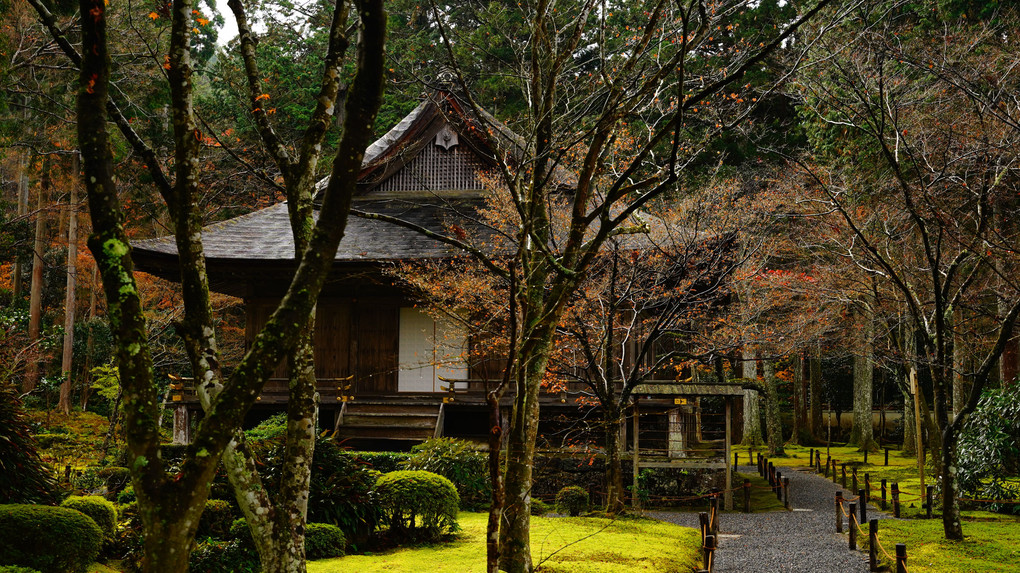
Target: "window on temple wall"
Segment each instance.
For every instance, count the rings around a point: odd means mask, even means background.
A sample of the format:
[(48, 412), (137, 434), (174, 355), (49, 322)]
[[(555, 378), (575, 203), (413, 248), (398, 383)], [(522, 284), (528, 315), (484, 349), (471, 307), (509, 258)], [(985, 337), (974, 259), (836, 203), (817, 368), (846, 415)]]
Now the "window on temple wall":
[(398, 390), (402, 392), (440, 392), (443, 386), (449, 386), (440, 379), (463, 380), (468, 379), (468, 367), (465, 358), (467, 351), (467, 332), (463, 325), (449, 319), (436, 321), (429, 315), (415, 308), (400, 308), (399, 342), (399, 361)]

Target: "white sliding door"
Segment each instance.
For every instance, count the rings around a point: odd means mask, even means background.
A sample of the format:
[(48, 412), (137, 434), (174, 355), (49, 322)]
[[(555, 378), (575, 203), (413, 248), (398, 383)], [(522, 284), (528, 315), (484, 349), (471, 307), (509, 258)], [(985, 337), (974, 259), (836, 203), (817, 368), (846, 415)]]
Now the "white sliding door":
[(399, 359), (398, 390), (402, 392), (439, 392), (445, 384), (438, 378), (455, 379), (466, 379), (469, 372), (463, 356), (466, 350), (466, 332), (463, 326), (453, 321), (445, 320), (438, 323), (425, 313), (415, 308), (400, 308), (399, 347), (398, 355)]

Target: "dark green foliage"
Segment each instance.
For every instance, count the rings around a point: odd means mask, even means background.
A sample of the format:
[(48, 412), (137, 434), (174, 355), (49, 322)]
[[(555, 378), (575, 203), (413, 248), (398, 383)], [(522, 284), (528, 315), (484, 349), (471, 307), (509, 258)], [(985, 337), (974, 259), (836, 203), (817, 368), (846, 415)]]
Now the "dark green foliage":
[(240, 541), (213, 541), (209, 540), (198, 544), (191, 554), (189, 564), (189, 571), (208, 573), (256, 573), (261, 571), (260, 561), (254, 548), (245, 546)]
[(102, 532), (93, 520), (80, 512), (69, 508), (33, 505), (0, 505), (0, 563), (30, 567), (45, 573), (76, 573), (85, 571), (89, 564), (94, 561), (99, 552), (103, 537)]
[(244, 431), (248, 440), (265, 441), (284, 438), (286, 434), (287, 415), (285, 411), (273, 415), (260, 422), (254, 429)]
[(62, 502), (60, 506), (79, 511), (93, 520), (103, 533), (105, 540), (112, 540), (116, 533), (117, 521), (117, 510), (113, 503), (100, 496), (70, 496)]
[(488, 476), (488, 456), (468, 441), (452, 438), (435, 438), (413, 447), (411, 457), (400, 464), (404, 469), (429, 471), (445, 477), (455, 484), (460, 496), (462, 506), (466, 509), (479, 509), (487, 507), (490, 496), (490, 484)]
[(568, 486), (563, 488), (557, 493), (556, 500), (557, 512), (577, 516), (587, 511), (589, 501), (588, 494), (583, 488), (576, 486)]
[(344, 555), (346, 547), (346, 540), (342, 531), (335, 525), (320, 523), (308, 523), (305, 532), (305, 547), (307, 559), (321, 559), (339, 557)]
[[(1020, 488), (1015, 477), (1020, 470), (1020, 391), (991, 390), (983, 395), (978, 406), (967, 421), (959, 443), (958, 477), (961, 490), (965, 497), (984, 499), (1015, 500), (1020, 497)], [(979, 508), (1006, 513), (1020, 513), (1020, 503), (980, 504)]]
[(235, 518), (232, 507), (229, 502), (222, 500), (211, 499), (206, 502), (205, 508), (200, 519), (198, 530), (198, 535), (213, 537), (219, 539), (225, 539)]
[(387, 473), (403, 469), (402, 464), (411, 458), (411, 454), (407, 452), (349, 452), (345, 455), (353, 456), (360, 462), (365, 464), (370, 468), (383, 473)]
[(39, 573), (38, 570), (26, 567), (18, 566), (4, 565), (0, 565), (0, 573)]
[(108, 493), (108, 497), (112, 497), (116, 498), (130, 483), (130, 472), (128, 468), (115, 466), (110, 466), (99, 471), (98, 476), (104, 480)]
[[(313, 459), (311, 479), (309, 489), (308, 520), (312, 522), (327, 523), (339, 526), (351, 543), (363, 543), (376, 528), (380, 517), (380, 510), (373, 491), (379, 474), (363, 457), (370, 457), (396, 468), (396, 458), (380, 455), (346, 452), (335, 441), (323, 438), (317, 441)], [(260, 471), (268, 487), (273, 491), (278, 490), (283, 451), (281, 446), (272, 449), (264, 456), (263, 465)]]
[(254, 540), (249, 526), (244, 518), (238, 518), (230, 525), (228, 539), (238, 542), (245, 547), (254, 548)]
[(117, 504), (126, 504), (131, 503), (136, 501), (136, 497), (133, 486), (129, 485), (117, 494)]
[(396, 471), (381, 475), (376, 483), (376, 493), (385, 516), (390, 526), (390, 533), (399, 540), (437, 541), (445, 532), (457, 530), (457, 515), (459, 508), (459, 498), (455, 486), (445, 477), (427, 471)]
[(540, 499), (532, 499), (531, 504), (531, 515), (539, 516), (543, 516), (549, 512), (549, 505)]
[(47, 467), (40, 458), (16, 390), (8, 385), (0, 385), (0, 503), (52, 503), (57, 501), (56, 485)]

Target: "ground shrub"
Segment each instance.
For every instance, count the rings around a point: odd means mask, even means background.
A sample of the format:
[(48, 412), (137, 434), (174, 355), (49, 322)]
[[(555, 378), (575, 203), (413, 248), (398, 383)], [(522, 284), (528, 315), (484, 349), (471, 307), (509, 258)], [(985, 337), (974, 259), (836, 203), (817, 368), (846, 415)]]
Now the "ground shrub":
[(321, 523), (308, 523), (305, 532), (305, 543), (306, 557), (313, 560), (344, 556), (346, 546), (346, 540), (340, 528), (334, 525)]
[(97, 475), (104, 480), (108, 493), (108, 497), (114, 498), (131, 483), (130, 472), (128, 468), (116, 466), (110, 466), (99, 471)]
[(112, 540), (116, 533), (117, 525), (117, 510), (114, 504), (102, 497), (96, 496), (70, 496), (61, 503), (61, 507), (65, 507), (79, 511), (92, 519), (103, 533), (105, 540)]
[(965, 424), (959, 443), (958, 475), (959, 485), (965, 497), (983, 499), (1004, 500), (1005, 503), (980, 504), (979, 508), (1004, 513), (1020, 513), (1020, 504), (1014, 503), (1020, 496), (1020, 487), (1016, 480), (1016, 474), (1020, 469), (1020, 393), (1013, 391), (989, 390), (983, 394), (978, 405)]
[(31, 429), (17, 392), (12, 386), (0, 383), (0, 503), (52, 503), (58, 500), (56, 484), (48, 468), (39, 457), (36, 441), (32, 439)]
[(0, 505), (0, 563), (34, 568), (43, 573), (73, 573), (84, 572), (88, 566), (98, 555), (104, 534), (93, 520), (80, 512), (69, 508), (33, 505)]
[(237, 541), (244, 546), (253, 548), (255, 547), (253, 537), (250, 529), (245, 518), (239, 518), (233, 521), (229, 529), (229, 539), (232, 540)]
[(72, 474), (70, 484), (74, 492), (81, 494), (88, 494), (101, 493), (105, 485), (105, 479), (99, 475), (99, 469), (94, 467), (87, 467), (83, 471)]
[[(313, 457), (312, 472), (309, 487), (308, 522), (327, 523), (340, 527), (348, 541), (354, 544), (365, 543), (378, 525), (381, 513), (374, 490), (379, 473), (357, 453), (345, 452), (334, 440), (323, 438), (317, 441)], [(278, 491), (284, 451), (281, 446), (268, 451), (261, 470), (264, 481), (271, 490)]]
[[(410, 452), (376, 452), (348, 451), (345, 455), (351, 456), (361, 463), (365, 464), (370, 468), (382, 473), (387, 473), (404, 469), (401, 465), (411, 458)], [(342, 443), (337, 445), (342, 447)]]
[(540, 499), (532, 499), (531, 502), (531, 510), (530, 508), (531, 515), (538, 516), (543, 516), (549, 512), (549, 507), (547, 503)]
[(200, 519), (197, 536), (202, 536), (213, 537), (217, 539), (226, 539), (228, 535), (231, 525), (235, 518), (231, 505), (226, 500), (219, 500), (211, 499), (206, 501), (205, 508)]
[(266, 441), (285, 438), (287, 425), (287, 412), (283, 412), (273, 415), (260, 422), (256, 427), (245, 431), (246, 436), (249, 440)]
[(38, 570), (26, 567), (9, 565), (0, 565), (0, 573), (40, 573)]
[(117, 503), (122, 505), (125, 504), (136, 502), (137, 499), (134, 491), (133, 486), (129, 485), (119, 492), (116, 499)]
[(448, 478), (456, 486), (461, 502), (461, 507), (467, 510), (483, 509), (488, 506), (490, 499), (490, 483), (488, 473), (488, 457), (486, 453), (479, 451), (475, 445), (465, 440), (453, 438), (434, 438), (412, 447), (410, 457), (401, 463), (402, 469), (429, 471)]
[(588, 494), (583, 488), (576, 486), (568, 486), (563, 488), (557, 493), (556, 500), (557, 511), (575, 517), (588, 510)]
[(229, 541), (210, 541), (200, 543), (191, 553), (189, 561), (189, 571), (205, 573), (257, 573), (262, 570), (258, 556), (254, 548), (245, 546), (237, 540)]
[(396, 471), (380, 476), (376, 484), (376, 492), (385, 517), (390, 526), (390, 534), (399, 540), (412, 540), (431, 541), (438, 540), (443, 534), (457, 529), (457, 516), (459, 509), (459, 498), (455, 486), (445, 477), (427, 471)]

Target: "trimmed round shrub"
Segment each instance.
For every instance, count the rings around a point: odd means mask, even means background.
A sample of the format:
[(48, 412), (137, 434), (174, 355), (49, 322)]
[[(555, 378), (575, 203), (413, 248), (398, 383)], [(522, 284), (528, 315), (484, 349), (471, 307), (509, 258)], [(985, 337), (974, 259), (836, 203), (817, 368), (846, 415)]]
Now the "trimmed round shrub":
[(240, 543), (242, 546), (253, 548), (255, 547), (253, 537), (250, 528), (247, 523), (245, 518), (238, 518), (231, 523), (229, 530), (229, 538)]
[(402, 469), (429, 471), (448, 478), (457, 488), (462, 507), (470, 509), (483, 509), (489, 506), (491, 488), (488, 473), (488, 457), (486, 453), (479, 450), (475, 444), (461, 439), (443, 437), (430, 439), (411, 448), (411, 457), (401, 463)]
[(103, 533), (93, 520), (77, 510), (61, 507), (30, 505), (0, 505), (0, 563), (33, 568), (43, 573), (75, 573), (84, 572), (90, 563), (94, 561), (99, 552), (103, 538)]
[(319, 523), (308, 523), (305, 532), (305, 543), (306, 557), (311, 560), (339, 557), (344, 555), (346, 547), (346, 539), (340, 528), (334, 525)]
[(547, 503), (540, 499), (533, 498), (531, 501), (531, 506), (530, 511), (531, 515), (538, 516), (543, 516), (549, 512), (549, 507)]
[(230, 503), (224, 500), (219, 500), (211, 499), (206, 501), (205, 507), (199, 522), (198, 533), (199, 536), (207, 536), (219, 539), (225, 539), (228, 535), (231, 525), (235, 518)]
[(459, 498), (456, 488), (449, 479), (427, 471), (396, 471), (381, 475), (376, 483), (376, 492), (381, 506), (390, 526), (390, 532), (397, 537), (421, 540), (437, 540), (446, 532), (452, 532), (458, 528), (457, 519), (459, 508)]
[(110, 466), (99, 471), (98, 476), (104, 480), (107, 489), (108, 495), (115, 499), (117, 495), (131, 483), (130, 472), (127, 467)]
[(61, 503), (61, 507), (65, 507), (79, 511), (92, 519), (103, 533), (106, 540), (111, 540), (116, 533), (117, 521), (117, 509), (113, 503), (100, 496), (70, 496)]
[(557, 493), (556, 500), (557, 511), (575, 517), (587, 511), (589, 501), (587, 492), (582, 488), (578, 486), (568, 486), (563, 488)]

